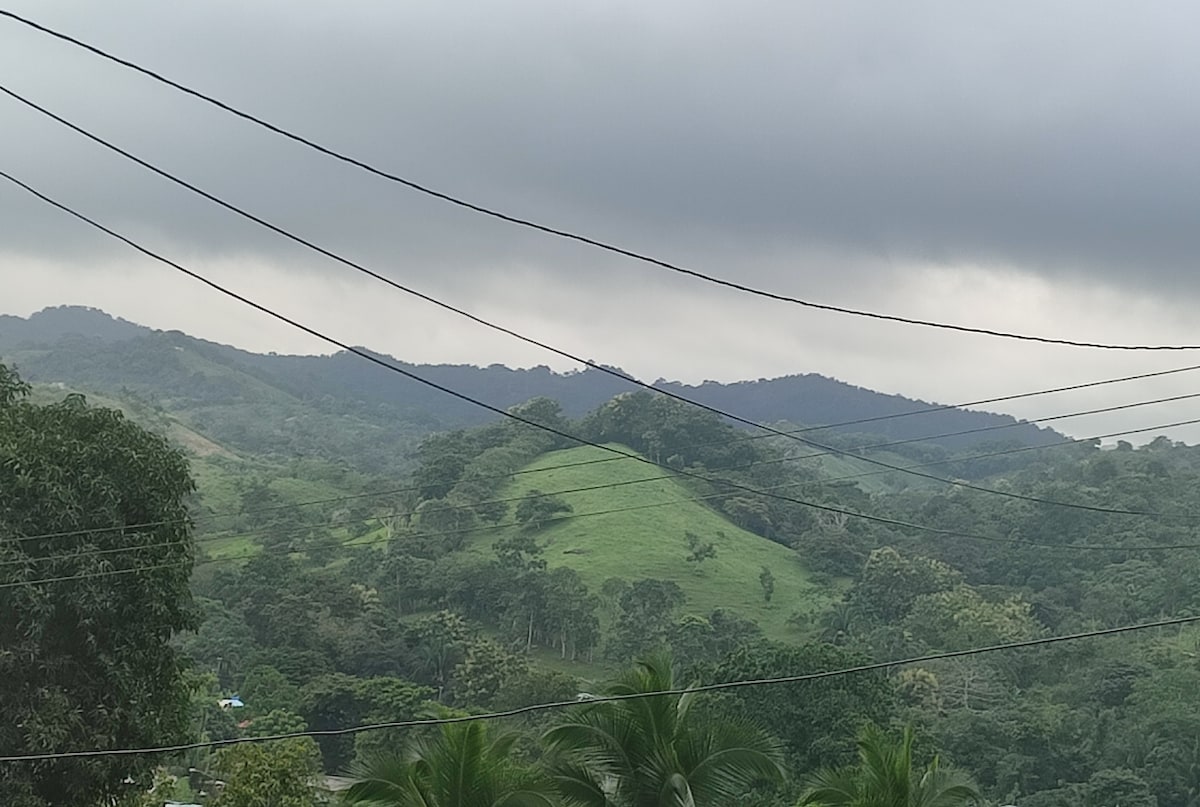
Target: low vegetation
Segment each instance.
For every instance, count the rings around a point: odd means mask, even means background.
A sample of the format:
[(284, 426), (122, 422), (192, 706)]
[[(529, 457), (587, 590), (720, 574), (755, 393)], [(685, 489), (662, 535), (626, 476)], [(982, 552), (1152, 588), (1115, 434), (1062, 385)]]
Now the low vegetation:
[[(0, 364), (0, 613), (16, 616), (0, 625), (0, 755), (239, 739), (566, 702), (573, 707), (423, 730), (393, 728), (183, 754), (0, 764), (4, 803), (25, 807), (143, 800), (147, 791), (241, 807), (278, 785), (278, 804), (318, 804), (327, 776), (357, 774), (349, 799), (371, 804), (643, 804), (652, 792), (699, 805), (894, 804), (988, 804), (1191, 807), (1200, 792), (1200, 718), (1192, 707), (1200, 682), (1200, 630), (1182, 627), (795, 682), (596, 704), (595, 696), (812, 673), (1200, 612), (1200, 556), (1191, 545), (1200, 501), (1200, 450), (1162, 440), (1104, 450), (1090, 444), (1023, 452), (992, 468), (960, 455), (947, 468), (1021, 496), (1146, 513), (1131, 515), (1070, 508), (931, 483), (861, 486), (789, 457), (789, 443), (747, 437), (719, 419), (645, 393), (621, 395), (576, 420), (544, 397), (520, 405), (520, 416), (663, 464), (658, 468), (508, 421), (429, 435), (402, 458), (367, 469), (322, 456), (259, 452), (134, 394), (88, 403), (64, 389), (28, 388)], [(854, 518), (855, 511), (928, 527), (926, 531)], [(466, 779), (445, 778), (449, 757), (473, 766)], [(794, 501), (732, 489), (778, 490)], [(945, 445), (910, 449), (947, 457)], [(709, 757), (739, 761), (718, 771)]]

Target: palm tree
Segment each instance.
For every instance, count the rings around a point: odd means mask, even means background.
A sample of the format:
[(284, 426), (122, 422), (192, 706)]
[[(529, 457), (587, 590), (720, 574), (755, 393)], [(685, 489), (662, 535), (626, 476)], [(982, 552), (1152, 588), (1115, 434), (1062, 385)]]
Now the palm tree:
[(345, 803), (367, 807), (554, 807), (548, 789), (536, 775), (513, 762), (510, 754), (516, 734), (493, 735), (482, 721), (443, 725), (437, 735), (414, 742), (403, 752), (381, 755), (352, 767), (351, 774), (356, 781), (345, 794)]
[[(586, 807), (718, 807), (735, 804), (757, 781), (782, 779), (780, 744), (756, 727), (742, 722), (705, 720), (691, 711), (696, 692), (682, 694), (632, 698), (582, 706), (544, 735), (552, 755), (552, 774), (567, 801)], [(647, 693), (679, 690), (667, 658), (657, 657), (637, 663), (605, 691), (606, 696), (635, 696)]]
[(967, 776), (959, 771), (941, 767), (936, 757), (921, 773), (914, 772), (912, 765), (913, 731), (907, 728), (899, 744), (893, 743), (880, 729), (868, 728), (861, 734), (858, 744), (860, 760), (858, 766), (820, 771), (811, 778), (800, 802), (801, 807), (957, 807), (979, 800), (978, 792)]

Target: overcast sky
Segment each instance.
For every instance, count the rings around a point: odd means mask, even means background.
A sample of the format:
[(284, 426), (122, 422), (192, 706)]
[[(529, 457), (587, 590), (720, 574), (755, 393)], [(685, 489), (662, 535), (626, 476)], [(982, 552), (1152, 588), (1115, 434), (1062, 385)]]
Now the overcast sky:
[[(598, 2), (427, 3), (278, 1), (110, 2), (9, 0), (10, 8), (392, 172), (485, 205), (639, 250), (715, 275), (820, 302), (1005, 330), (1092, 341), (1198, 344), (1200, 213), (1200, 50), (1194, 45), (1200, 10), (1195, 4), (1004, 3)], [(1200, 362), (1200, 353), (1123, 353), (1019, 343), (859, 319), (753, 298), (485, 218), (366, 175), (13, 21), (0, 19), (0, 83), (228, 200), (402, 282), (572, 352), (654, 379), (735, 380), (814, 371), (878, 390), (952, 403)], [(4, 97), (0, 101), (4, 170), (188, 266), (328, 333), (412, 361), (572, 365), (403, 295), (243, 222)], [(0, 313), (27, 315), (47, 305), (88, 304), (138, 322), (263, 351), (326, 353), (330, 348), (226, 300), (4, 184), (0, 186)], [(1200, 372), (1008, 404), (1004, 411), (1032, 418), (1200, 390)], [(1078, 437), (1199, 417), (1200, 407), (1177, 403), (1058, 423)], [(1176, 439), (1200, 440), (1200, 430), (1174, 429)]]

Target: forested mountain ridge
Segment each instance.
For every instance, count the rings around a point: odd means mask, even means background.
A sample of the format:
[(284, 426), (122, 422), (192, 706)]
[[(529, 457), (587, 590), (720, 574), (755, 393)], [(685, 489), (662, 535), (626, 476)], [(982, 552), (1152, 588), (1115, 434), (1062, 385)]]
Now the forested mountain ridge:
[[(349, 353), (326, 356), (260, 355), (173, 332), (154, 331), (91, 309), (63, 307), (38, 312), (27, 319), (0, 316), (0, 358), (19, 368), (26, 379), (37, 382), (57, 382), (101, 393), (114, 393), (123, 389), (152, 399), (204, 431), (221, 420), (237, 423), (210, 437), (257, 452), (272, 451), (271, 436), (260, 424), (245, 422), (236, 409), (244, 404), (277, 402), (289, 411), (271, 429), (292, 441), (299, 426), (291, 425), (312, 416), (295, 410), (300, 401), (336, 417), (358, 422), (362, 433), (376, 433), (363, 449), (386, 442), (394, 455), (404, 453), (417, 438), (434, 431), (475, 426), (495, 419), (491, 414), (412, 381), (381, 371)], [(695, 386), (662, 380), (655, 382), (660, 388), (763, 422), (814, 425), (890, 415), (929, 408), (933, 404), (864, 389), (813, 374), (726, 384), (710, 382)], [(503, 366), (415, 365), (387, 357), (390, 361), (438, 383), (504, 408), (541, 396), (558, 401), (565, 415), (576, 418), (618, 394), (635, 388), (620, 379), (592, 369), (560, 374), (547, 368), (511, 369)], [(994, 439), (1030, 446), (1061, 441), (1059, 433), (992, 413), (949, 409), (935, 413), (883, 420), (848, 429), (896, 440), (929, 439), (933, 444), (954, 450)], [(1001, 426), (1002, 432), (939, 438), (935, 435)], [(368, 471), (394, 467), (377, 457), (366, 460)]]
[[(184, 447), (199, 495), (179, 494), (195, 522), (191, 581), (174, 571), (174, 591), (188, 584), (203, 620), (176, 635), (171, 646), (188, 660), (189, 723), (175, 738), (216, 740), (402, 720), (434, 710), (487, 711), (588, 698), (611, 673), (666, 650), (687, 682), (715, 683), (816, 673), (1200, 613), (1200, 450), (1161, 437), (1139, 448), (1063, 442), (1021, 451), (1019, 464), (984, 466), (939, 446), (913, 444), (898, 461), (933, 455), (944, 479), (869, 485), (880, 471), (854, 454), (836, 457), (837, 473), (804, 459), (790, 440), (759, 439), (681, 401), (643, 391), (618, 395), (576, 419), (547, 397), (521, 403), (512, 412), (551, 431), (510, 419), (424, 435), (395, 431), (411, 445), (391, 458), (387, 418), (336, 400), (298, 397), (177, 333), (122, 340), (127, 375), (140, 381), (92, 404), (114, 407)], [(725, 724), (750, 719), (783, 749), (791, 781), (716, 803), (795, 807), (795, 783), (820, 767), (853, 761), (855, 735), (863, 725), (914, 727), (922, 758), (935, 754), (970, 773), (991, 805), (1193, 807), (1200, 790), (1200, 722), (1194, 702), (1200, 687), (1200, 630), (1183, 626), (937, 661), (784, 685), (746, 687), (697, 699), (698, 714)], [(137, 567), (139, 554), (172, 538), (133, 511), (110, 528), (105, 508), (42, 505), (66, 480), (91, 495), (130, 490), (129, 462), (108, 463), (114, 484), (95, 485), (90, 464), (70, 459), (90, 447), (87, 430), (63, 436), (43, 423), (121, 422), (120, 416), (87, 406), (64, 382), (25, 388), (10, 375), (0, 391), (0, 461), (0, 491), (22, 491), (18, 509), (1, 499), (0, 550), (0, 611), (48, 613), (40, 598), (68, 603), (78, 590), (152, 592), (166, 570)], [(412, 738), (391, 730), (321, 737), (291, 780), (344, 771)], [(177, 772), (214, 771), (246, 788), (244, 771), (287, 762), (272, 746), (249, 746), (255, 757), (197, 752), (164, 762)], [(49, 351), (55, 361), (103, 380), (116, 354), (76, 337), (77, 350)], [(48, 745), (15, 720), (0, 720), (9, 749), (72, 749), (71, 734)], [(550, 712), (507, 723), (530, 744), (564, 714)], [(28, 707), (19, 693), (5, 692), (12, 716)], [(69, 650), (73, 637), (67, 624), (52, 648)], [(221, 708), (232, 692), (242, 695), (244, 709)], [(210, 779), (175, 795), (193, 801)], [(212, 390), (213, 400), (187, 398), (192, 388)], [(67, 452), (64, 460), (42, 455), (49, 444)], [(139, 585), (105, 586), (110, 574)], [(368, 474), (358, 451), (382, 468)]]

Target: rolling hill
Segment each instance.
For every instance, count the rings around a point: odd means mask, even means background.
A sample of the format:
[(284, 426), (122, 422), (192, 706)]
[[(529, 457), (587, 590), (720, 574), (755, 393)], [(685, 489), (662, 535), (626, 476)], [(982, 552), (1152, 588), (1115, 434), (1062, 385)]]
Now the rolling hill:
[[(563, 495), (573, 508), (571, 516), (552, 523), (535, 533), (549, 567), (567, 566), (576, 570), (592, 591), (599, 591), (605, 580), (614, 577), (627, 579), (654, 578), (676, 582), (688, 597), (683, 612), (705, 615), (721, 607), (757, 623), (770, 638), (795, 640), (801, 633), (788, 619), (808, 616), (824, 608), (836, 594), (827, 581), (816, 585), (796, 552), (737, 527), (699, 500), (680, 482), (667, 478), (639, 484)], [(547, 494), (562, 490), (626, 482), (660, 475), (651, 467), (627, 460), (544, 470), (554, 466), (605, 458), (612, 456), (594, 447), (580, 447), (547, 453), (523, 469), (540, 473), (519, 475), (503, 492), (503, 497), (525, 496), (534, 486)], [(698, 564), (687, 562), (687, 531), (716, 546), (716, 557)], [(467, 551), (490, 554), (493, 543), (518, 529), (510, 526), (475, 534)], [(766, 567), (775, 578), (774, 596), (767, 603), (758, 577)]]
[[(280, 459), (309, 455), (350, 463), (364, 472), (398, 474), (409, 470), (408, 455), (422, 436), (438, 431), (476, 426), (494, 419), (492, 414), (370, 364), (349, 353), (320, 356), (260, 355), (171, 331), (155, 331), (92, 309), (64, 307), (44, 310), (27, 318), (0, 316), (0, 361), (15, 365), (29, 381), (64, 384), (93, 393), (137, 396), (174, 416), (188, 428), (229, 449)], [(879, 417), (929, 408), (932, 403), (872, 391), (813, 374), (725, 384), (710, 382), (694, 386), (663, 380), (656, 382), (660, 388), (764, 422), (809, 425)], [(577, 417), (631, 387), (620, 379), (593, 369), (559, 374), (546, 367), (511, 369), (503, 366), (417, 365), (386, 357), (404, 369), (497, 406), (509, 407), (539, 396), (555, 399), (569, 417)], [(943, 449), (960, 450), (997, 437), (1021, 445), (1045, 445), (1064, 439), (1056, 432), (994, 413), (949, 409), (930, 414), (879, 421), (854, 428), (890, 440), (923, 439), (929, 435), (1003, 426), (1005, 431), (928, 440)]]

